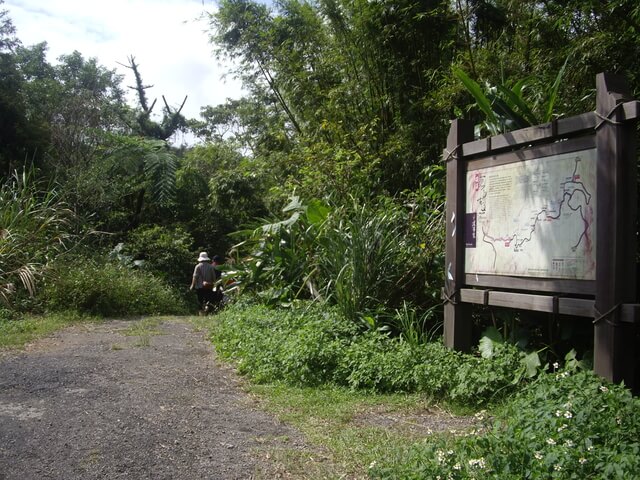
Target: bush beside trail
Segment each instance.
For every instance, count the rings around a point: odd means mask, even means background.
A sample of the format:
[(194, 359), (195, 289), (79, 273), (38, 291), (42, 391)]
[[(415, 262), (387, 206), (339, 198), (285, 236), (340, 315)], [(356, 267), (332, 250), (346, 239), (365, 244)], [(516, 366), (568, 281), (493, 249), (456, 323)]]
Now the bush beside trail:
[(65, 311), (69, 310), (106, 317), (167, 314), (186, 314), (187, 309), (185, 300), (163, 280), (149, 273), (135, 270), (112, 262), (102, 262), (90, 259), (77, 259), (72, 262), (54, 265), (44, 289), (40, 296), (47, 311)]
[(470, 405), (483, 405), (497, 400), (516, 389), (515, 374), (519, 369), (520, 355), (515, 346), (506, 344), (498, 346), (501, 351), (488, 360), (448, 350), (441, 342), (422, 344), (409, 343), (401, 337), (389, 337), (387, 333), (376, 330), (363, 331), (359, 326), (341, 316), (337, 310), (302, 303), (297, 307), (285, 310), (272, 309), (262, 306), (232, 306), (218, 315), (212, 337), (220, 354), (237, 362), (239, 370), (257, 383), (282, 382), (297, 386), (311, 386), (326, 383), (379, 393), (390, 392), (421, 392), (433, 397)]

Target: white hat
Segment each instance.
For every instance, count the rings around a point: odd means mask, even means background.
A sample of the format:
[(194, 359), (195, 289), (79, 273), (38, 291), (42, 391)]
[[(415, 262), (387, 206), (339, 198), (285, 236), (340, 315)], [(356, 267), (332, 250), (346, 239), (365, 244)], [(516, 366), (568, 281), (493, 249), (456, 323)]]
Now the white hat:
[(199, 256), (197, 261), (200, 262), (206, 261), (210, 261), (207, 252), (200, 252)]

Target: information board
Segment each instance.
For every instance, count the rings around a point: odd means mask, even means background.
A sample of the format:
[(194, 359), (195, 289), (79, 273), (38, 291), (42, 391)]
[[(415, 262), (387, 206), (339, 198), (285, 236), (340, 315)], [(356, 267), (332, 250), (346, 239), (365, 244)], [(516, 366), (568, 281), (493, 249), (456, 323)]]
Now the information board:
[(596, 271), (596, 149), (589, 149), (468, 171), (466, 176), (465, 273), (560, 279), (594, 280)]

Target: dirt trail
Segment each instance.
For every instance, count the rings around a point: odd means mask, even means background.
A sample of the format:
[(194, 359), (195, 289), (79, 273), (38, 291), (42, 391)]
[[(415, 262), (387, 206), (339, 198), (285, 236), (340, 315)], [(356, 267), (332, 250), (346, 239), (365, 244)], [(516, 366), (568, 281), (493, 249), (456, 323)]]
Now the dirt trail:
[(111, 321), (106, 323), (74, 326), (33, 344), (24, 352), (6, 354), (0, 357), (0, 480), (59, 479), (246, 479), (268, 477), (268, 466), (259, 461), (266, 449), (282, 447), (295, 448), (302, 445), (299, 434), (253, 406), (251, 400), (239, 387), (239, 381), (232, 371), (218, 363), (210, 343), (184, 320), (167, 318), (153, 328), (155, 332), (130, 335), (133, 321)]

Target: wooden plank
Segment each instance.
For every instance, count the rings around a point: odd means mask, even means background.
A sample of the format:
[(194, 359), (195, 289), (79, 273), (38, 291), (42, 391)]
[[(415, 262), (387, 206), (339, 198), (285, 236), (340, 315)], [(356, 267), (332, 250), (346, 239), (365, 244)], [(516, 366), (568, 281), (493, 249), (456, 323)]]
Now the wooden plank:
[[(498, 153), (506, 149), (514, 149), (546, 141), (552, 141), (578, 135), (593, 130), (597, 123), (597, 117), (592, 111), (583, 114), (556, 120), (555, 129), (553, 122), (517, 130), (508, 133), (482, 139), (470, 141), (461, 146), (463, 157), (470, 157), (493, 152)], [(624, 105), (625, 117), (632, 118), (637, 118), (639, 108), (636, 102), (629, 102)]]
[(488, 295), (489, 291), (480, 289), (470, 289), (464, 288), (466, 289), (461, 289), (461, 301), (469, 303), (478, 304), (485, 304), (485, 295)]
[(473, 125), (470, 121), (454, 120), (451, 125), (447, 143), (448, 154), (446, 176), (446, 218), (445, 274), (444, 291), (448, 299), (444, 307), (444, 337), (446, 346), (460, 351), (467, 351), (471, 349), (472, 335), (472, 319), (470, 305), (457, 302), (458, 291), (464, 284), (464, 262), (465, 258), (464, 237), (464, 222), (466, 187), (466, 175), (462, 158), (461, 145), (473, 139)]
[(621, 317), (621, 321), (624, 323), (629, 323), (633, 324), (640, 323), (640, 304), (624, 304), (620, 307), (622, 308)]
[(629, 121), (630, 120), (637, 120), (640, 116), (640, 101), (633, 101), (627, 102), (623, 105), (624, 113), (625, 120)]
[(590, 135), (560, 142), (552, 143), (515, 151), (505, 152), (499, 154), (471, 159), (466, 162), (467, 171), (471, 171), (483, 168), (505, 165), (517, 162), (530, 160), (577, 151), (585, 150), (595, 148), (595, 135)]
[[(538, 311), (552, 313), (554, 312), (554, 296), (524, 293), (509, 292), (475, 289), (461, 289), (461, 300), (465, 302), (482, 305)], [(568, 297), (557, 297), (558, 314), (584, 317), (589, 318), (593, 318), (593, 314), (594, 300)]]
[(535, 291), (546, 292), (554, 292), (562, 294), (569, 294), (591, 296), (595, 294), (595, 282), (586, 280), (572, 280), (506, 276), (494, 275), (483, 275), (471, 273), (465, 274), (465, 283), (467, 286), (482, 287), (488, 287), (506, 289)]
[(560, 137), (564, 137), (577, 134), (594, 129), (596, 125), (596, 115), (592, 112), (588, 112), (583, 114), (571, 117), (560, 119), (557, 120), (557, 135)]
[[(632, 367), (636, 361), (626, 339), (629, 335), (621, 320), (621, 310), (618, 305), (636, 303), (636, 235), (637, 193), (636, 122), (624, 122), (624, 106), (619, 105), (631, 98), (630, 89), (622, 76), (609, 74), (598, 74), (596, 81), (596, 109), (599, 119), (606, 118), (610, 120), (601, 122), (596, 132), (596, 144), (598, 160), (597, 185), (597, 249), (596, 258), (597, 270), (595, 306), (597, 319), (594, 329), (594, 370), (600, 375), (615, 383), (623, 381), (632, 387), (636, 379)], [(604, 319), (598, 315), (608, 313)]]
[(465, 157), (476, 155), (481, 153), (485, 153), (489, 151), (491, 147), (490, 137), (488, 138), (482, 139), (466, 143), (462, 145), (462, 155)]
[(559, 298), (560, 306), (560, 311), (563, 314), (588, 317), (593, 320), (594, 314), (594, 308), (595, 300), (581, 299), (580, 298), (568, 298)]
[(492, 137), (491, 141), (492, 149), (497, 150), (509, 147), (526, 144), (547, 139), (553, 138), (553, 133), (552, 123), (547, 123), (539, 125), (517, 130), (500, 135)]

